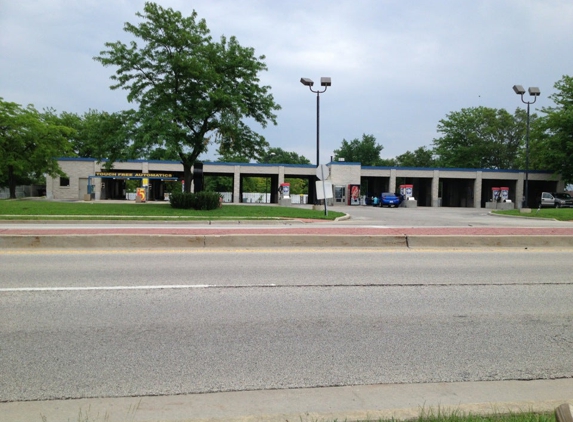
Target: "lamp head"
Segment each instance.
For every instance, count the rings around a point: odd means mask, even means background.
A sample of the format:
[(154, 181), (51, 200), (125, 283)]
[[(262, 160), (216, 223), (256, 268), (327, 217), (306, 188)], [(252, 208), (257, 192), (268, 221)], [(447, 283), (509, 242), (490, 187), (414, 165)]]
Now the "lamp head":
[(538, 87), (530, 87), (528, 90), (530, 96), (538, 96), (540, 95), (540, 91)]
[(514, 85), (513, 88), (514, 92), (519, 95), (523, 95), (525, 93), (525, 89), (520, 85)]
[(300, 82), (304, 85), (307, 86), (311, 87), (315, 84), (314, 83), (310, 78), (301, 78)]
[(321, 77), (321, 86), (327, 87), (331, 86), (331, 78), (329, 77)]

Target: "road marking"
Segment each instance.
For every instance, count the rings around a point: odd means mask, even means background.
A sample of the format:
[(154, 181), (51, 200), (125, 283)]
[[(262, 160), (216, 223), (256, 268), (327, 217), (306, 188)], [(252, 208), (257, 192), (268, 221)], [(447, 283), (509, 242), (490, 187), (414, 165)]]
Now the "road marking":
[(521, 247), (511, 248), (481, 247), (474, 248), (470, 247), (457, 247), (415, 248), (407, 249), (403, 247), (383, 247), (379, 248), (373, 247), (331, 247), (323, 248), (301, 247), (279, 247), (275, 248), (216, 248), (206, 249), (202, 248), (192, 249), (171, 249), (167, 248), (147, 249), (83, 249), (79, 250), (61, 249), (0, 249), (0, 256), (52, 255), (106, 255), (111, 254), (140, 255), (163, 254), (267, 254), (304, 253), (327, 254), (337, 253), (352, 254), (415, 254), (452, 253), (461, 254), (469, 252), (486, 254), (491, 253), (528, 253), (532, 252), (555, 253), (570, 253), (572, 248), (564, 247), (560, 248), (548, 247), (533, 247), (526, 249)]
[(283, 288), (285, 289), (314, 288), (320, 289), (329, 288), (439, 288), (474, 287), (519, 287), (530, 286), (534, 287), (545, 286), (573, 286), (573, 282), (503, 282), (497, 283), (492, 283), (390, 283), (334, 284), (256, 284), (222, 285), (211, 284), (199, 285), (160, 285), (138, 286), (98, 286), (76, 287), (32, 287), (10, 288), (0, 288), (0, 293), (48, 292), (100, 291), (111, 291), (158, 290), (181, 289), (241, 289), (264, 288)]
[(145, 290), (178, 289), (197, 289), (218, 288), (241, 287), (275, 287), (278, 285), (272, 284), (242, 285), (238, 286), (230, 286), (226, 285), (222, 286), (218, 285), (206, 285), (161, 285), (139, 286), (99, 286), (77, 287), (33, 287), (11, 288), (0, 288), (0, 293), (11, 292), (47, 292), (70, 291), (106, 291), (129, 290)]
[(0, 255), (83, 255), (124, 254), (128, 255), (159, 254), (221, 254), (236, 253), (255, 254), (259, 253), (270, 254), (299, 253), (316, 253), (327, 254), (339, 252), (342, 253), (375, 253), (408, 252), (403, 247), (399, 248), (357, 248), (353, 247), (349, 248), (343, 247), (321, 248), (280, 247), (278, 248), (238, 248), (186, 249), (87, 249), (80, 250), (60, 249), (22, 249), (0, 250)]

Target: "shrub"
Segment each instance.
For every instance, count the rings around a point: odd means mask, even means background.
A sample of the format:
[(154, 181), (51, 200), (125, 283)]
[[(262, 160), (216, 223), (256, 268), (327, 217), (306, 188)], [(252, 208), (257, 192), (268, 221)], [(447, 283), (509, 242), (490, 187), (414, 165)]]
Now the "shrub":
[(170, 196), (170, 203), (172, 208), (181, 209), (208, 210), (212, 210), (220, 207), (220, 194), (216, 192), (203, 191), (196, 193), (172, 192)]
[(175, 192), (170, 193), (170, 203), (172, 208), (181, 209), (188, 209), (195, 208), (196, 198), (195, 193)]
[(196, 208), (194, 209), (201, 210), (211, 210), (216, 209), (220, 206), (220, 202), (221, 196), (218, 192), (206, 191), (201, 191), (196, 194), (197, 199), (196, 204)]

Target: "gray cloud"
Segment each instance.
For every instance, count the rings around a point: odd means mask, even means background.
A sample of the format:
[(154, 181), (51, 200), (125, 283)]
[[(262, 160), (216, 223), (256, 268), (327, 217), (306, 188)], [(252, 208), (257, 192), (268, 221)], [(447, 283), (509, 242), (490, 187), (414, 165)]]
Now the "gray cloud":
[[(412, 0), (314, 1), (212, 0), (158, 2), (188, 15), (194, 7), (200, 18), (205, 18), (214, 38), (236, 36), (241, 44), (255, 48), (257, 54), (264, 54), (270, 71), (262, 75), (262, 82), (271, 86), (276, 100), (283, 108), (279, 113), (279, 125), (262, 131), (271, 145), (294, 151), (314, 161), (316, 154), (316, 97), (298, 82), (302, 76), (317, 80), (322, 76), (331, 76), (333, 85), (321, 98), (321, 162), (327, 161), (344, 138), (348, 140), (372, 133), (384, 147), (383, 156), (392, 157), (431, 143), (439, 120), (462, 107), (485, 106), (512, 110), (523, 105), (510, 88), (515, 84), (539, 86), (542, 92), (538, 106), (552, 105), (547, 97), (553, 90), (553, 84), (563, 75), (572, 73), (573, 60), (568, 52), (573, 33), (573, 2), (557, 0), (477, 0), (469, 2), (450, 0), (416, 1)], [(0, 95), (8, 101), (81, 113), (91, 109), (115, 111), (130, 107), (125, 98), (125, 92), (109, 90), (112, 68), (105, 68), (91, 59), (102, 50), (106, 41), (129, 41), (122, 29), (125, 21), (136, 23), (135, 13), (142, 10), (144, 2), (140, 0), (31, 0), (20, 2), (0, 0)]]

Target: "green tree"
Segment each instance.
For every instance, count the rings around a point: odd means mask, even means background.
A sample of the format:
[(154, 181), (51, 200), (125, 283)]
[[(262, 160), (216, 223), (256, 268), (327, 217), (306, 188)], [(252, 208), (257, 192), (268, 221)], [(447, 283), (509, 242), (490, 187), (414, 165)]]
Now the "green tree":
[(74, 129), (70, 139), (73, 156), (97, 159), (101, 161), (105, 159), (108, 166), (112, 165), (114, 161), (142, 158), (148, 158), (143, 151), (137, 151), (134, 146), (132, 129), (131, 112), (108, 113), (95, 110), (90, 110), (82, 115), (73, 113), (63, 112), (59, 116), (52, 112), (52, 121)]
[[(217, 192), (233, 192), (233, 176), (205, 176), (205, 190)], [(219, 162), (234, 163), (250, 163), (250, 159), (239, 153), (227, 153), (219, 157), (217, 161)], [(248, 178), (243, 181), (248, 185), (243, 185), (243, 190), (250, 192), (253, 187), (252, 178)]]
[(389, 158), (385, 159), (381, 158), (377, 165), (378, 166), (389, 167), (393, 167), (397, 166), (397, 162), (396, 158)]
[[(288, 164), (311, 164), (309, 159), (294, 152), (286, 151), (278, 147), (276, 148), (269, 148), (260, 158), (259, 163)], [(290, 183), (290, 192), (294, 195), (308, 193), (308, 179), (290, 178), (285, 178), (285, 182)], [(267, 186), (267, 181), (263, 178), (265, 182), (265, 190)]]
[[(448, 114), (446, 119), (440, 120), (437, 130), (443, 136), (433, 140), (434, 152), (437, 157), (437, 165), (443, 167), (476, 168), (507, 169), (517, 169), (523, 164), (523, 142), (526, 125), (526, 112), (522, 109), (517, 109), (513, 116), (504, 109), (496, 109), (484, 107), (475, 108), (467, 108)], [(536, 116), (532, 115), (532, 121)]]
[(54, 114), (50, 111), (41, 114), (31, 104), (25, 108), (13, 102), (7, 102), (0, 98), (0, 183), (9, 187), (9, 194), (12, 199), (16, 199), (16, 186), (19, 181), (39, 179), (45, 174), (53, 176), (58, 174), (63, 175), (57, 163), (57, 157), (68, 154), (70, 150), (69, 138), (73, 130), (54, 121)]
[(553, 87), (558, 91), (549, 97), (554, 103), (554, 107), (546, 107), (541, 110), (545, 115), (539, 118), (532, 127), (532, 135), (530, 145), (531, 168), (538, 169), (552, 170), (561, 175), (565, 183), (573, 183), (573, 76), (563, 76)]
[(363, 134), (361, 139), (356, 138), (349, 142), (345, 139), (343, 139), (340, 149), (334, 150), (334, 157), (336, 161), (342, 158), (346, 161), (351, 162), (358, 162), (365, 166), (376, 166), (387, 165), (394, 162), (391, 160), (383, 160), (380, 156), (383, 146), (376, 143), (376, 138), (372, 135)]
[(424, 146), (417, 148), (414, 152), (408, 151), (403, 154), (396, 157), (396, 165), (400, 167), (423, 167), (430, 168), (435, 166), (435, 161), (433, 155), (434, 154), (432, 150)]
[(194, 10), (191, 16), (185, 17), (170, 8), (165, 9), (155, 3), (147, 2), (142, 13), (135, 14), (144, 21), (136, 25), (125, 23), (124, 30), (143, 43), (140, 47), (135, 40), (128, 45), (119, 41), (105, 44), (107, 49), (94, 58), (105, 66), (114, 66), (118, 68), (112, 78), (115, 82), (110, 89), (122, 88), (128, 91), (128, 100), (139, 104), (136, 116), (140, 135), (135, 140), (144, 147), (160, 147), (176, 152), (184, 168), (185, 189), (189, 190), (192, 178), (191, 167), (200, 155), (206, 151), (211, 142), (218, 143), (220, 153), (240, 152), (247, 156), (258, 156), (268, 145), (263, 136), (255, 132), (242, 121), (249, 117), (264, 128), (269, 121), (276, 125), (276, 116), (273, 112), (281, 108), (275, 102), (268, 86), (260, 86), (258, 75), (267, 69), (263, 56), (255, 56), (253, 48), (242, 47), (234, 36), (228, 39), (223, 36), (219, 42), (213, 41), (204, 19), (197, 21), (197, 14)]
[(258, 161), (260, 163), (290, 164), (311, 164), (309, 159), (303, 156), (299, 156), (297, 153), (293, 152), (286, 151), (281, 148), (275, 148), (271, 147), (264, 152)]

